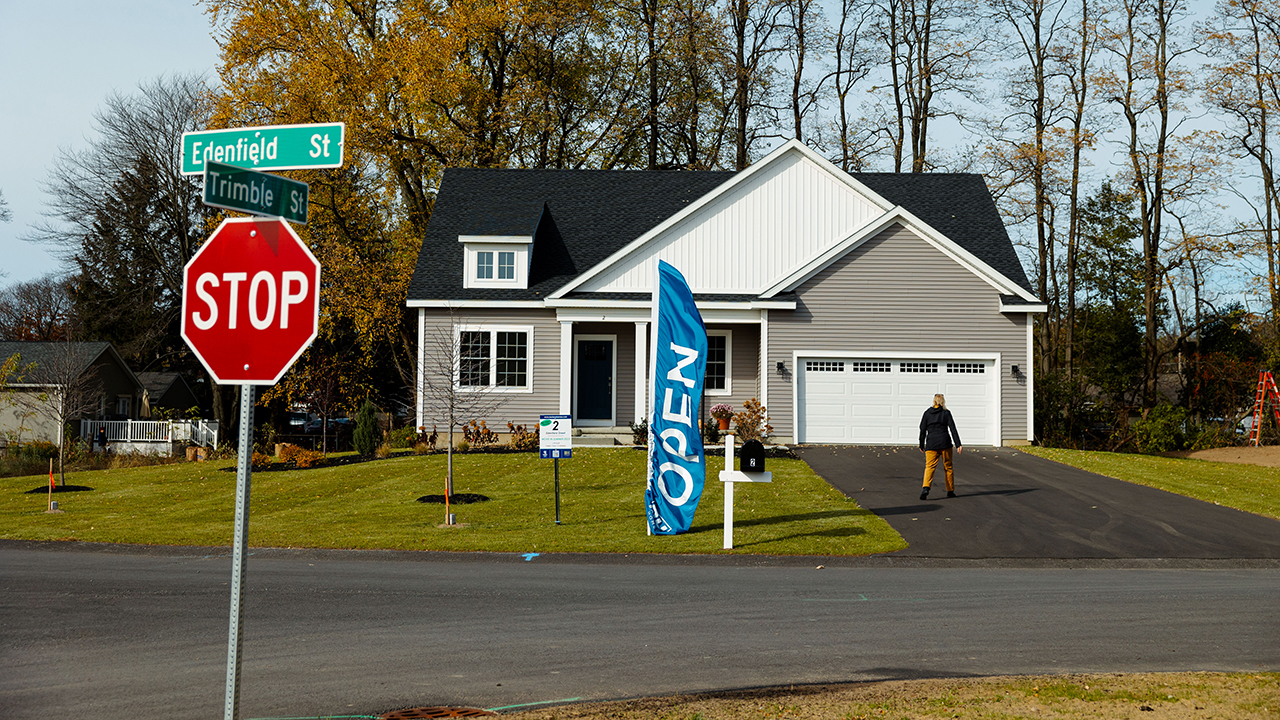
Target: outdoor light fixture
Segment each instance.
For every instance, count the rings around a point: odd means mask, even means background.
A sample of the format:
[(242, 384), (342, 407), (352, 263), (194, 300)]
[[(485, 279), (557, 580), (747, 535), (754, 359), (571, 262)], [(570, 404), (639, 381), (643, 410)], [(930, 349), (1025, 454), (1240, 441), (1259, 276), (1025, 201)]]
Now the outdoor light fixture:
[(776, 365), (777, 375), (784, 376), (786, 372), (785, 363), (784, 361), (778, 361)]
[(1019, 375), (1019, 366), (1017, 365), (1013, 365), (1012, 368), (1012, 375), (1016, 377)]

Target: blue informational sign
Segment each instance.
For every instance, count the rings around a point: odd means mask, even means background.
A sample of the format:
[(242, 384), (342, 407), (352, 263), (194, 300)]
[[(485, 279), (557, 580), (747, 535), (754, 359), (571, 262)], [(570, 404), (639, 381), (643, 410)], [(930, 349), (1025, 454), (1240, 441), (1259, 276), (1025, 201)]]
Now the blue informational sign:
[(572, 456), (572, 449), (540, 449), (540, 459), (570, 459)]
[(705, 374), (707, 339), (705, 327), (688, 285), (679, 271), (668, 263), (659, 260), (653, 297), (650, 372), (651, 402), (648, 473), (645, 497), (647, 518), (651, 533), (661, 535), (679, 534), (689, 530), (705, 482), (705, 460), (701, 436), (697, 423)]
[(540, 415), (539, 422), (540, 459), (568, 459), (572, 457), (572, 439), (571, 435), (572, 425), (572, 419), (570, 415)]

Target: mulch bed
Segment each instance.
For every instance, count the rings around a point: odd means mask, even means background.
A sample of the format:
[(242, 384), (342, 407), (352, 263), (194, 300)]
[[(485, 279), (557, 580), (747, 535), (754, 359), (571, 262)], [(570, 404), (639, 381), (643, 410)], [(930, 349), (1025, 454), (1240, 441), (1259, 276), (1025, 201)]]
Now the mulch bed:
[[(92, 487), (76, 485), (60, 485), (54, 487), (53, 492), (54, 494), (66, 492), (76, 492), (93, 491)], [(49, 494), (49, 485), (43, 485), (24, 492), (24, 494)]]
[[(490, 500), (490, 498), (482, 494), (470, 493), (456, 493), (449, 496), (449, 502), (452, 504), (471, 504)], [(441, 494), (435, 495), (426, 495), (418, 498), (416, 502), (435, 504), (445, 504), (445, 495)]]

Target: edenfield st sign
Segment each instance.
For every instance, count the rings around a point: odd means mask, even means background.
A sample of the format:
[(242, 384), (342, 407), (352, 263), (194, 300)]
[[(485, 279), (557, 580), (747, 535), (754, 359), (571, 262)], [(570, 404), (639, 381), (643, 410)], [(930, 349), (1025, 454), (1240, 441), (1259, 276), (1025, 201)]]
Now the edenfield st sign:
[(258, 170), (273, 170), (335, 168), (343, 166), (345, 123), (336, 123), (293, 125), (278, 125), (191, 132), (183, 134), (182, 174), (191, 175), (205, 173), (208, 163), (222, 163)]
[(306, 225), (308, 214), (309, 185), (305, 183), (270, 174), (210, 161), (205, 164), (203, 201), (206, 205), (266, 216), (278, 217)]

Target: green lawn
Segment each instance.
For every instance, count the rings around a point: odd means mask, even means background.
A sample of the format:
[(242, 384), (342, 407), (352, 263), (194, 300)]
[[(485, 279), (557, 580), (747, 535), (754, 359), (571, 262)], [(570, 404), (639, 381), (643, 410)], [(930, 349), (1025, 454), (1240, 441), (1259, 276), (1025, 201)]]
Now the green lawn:
[[(643, 511), (645, 452), (626, 448), (579, 448), (571, 460), (561, 461), (562, 526), (555, 526), (553, 462), (528, 454), (455, 454), (455, 493), (479, 493), (491, 501), (453, 507), (461, 527), (443, 528), (444, 506), (415, 502), (419, 496), (444, 493), (445, 456), (402, 456), (346, 466), (295, 471), (253, 473), (249, 544), (261, 547), (384, 548), (431, 550), (538, 552), (717, 553), (722, 551), (723, 488), (715, 478), (724, 465), (721, 457), (708, 459), (708, 479), (691, 532), (675, 537), (647, 537)], [(47, 481), (39, 476), (0, 479), (0, 538), (150, 544), (224, 546), (232, 541), (235, 485), (233, 462), (214, 462), (68, 473), (67, 484), (92, 487), (93, 491), (56, 494), (63, 514), (46, 514), (46, 495), (23, 493)], [(889, 525), (831, 488), (800, 460), (770, 459), (773, 484), (739, 485), (735, 490), (735, 553), (860, 555), (898, 550), (907, 545)]]
[(1253, 465), (1133, 454), (1070, 450), (1054, 448), (1023, 447), (1028, 453), (1110, 477), (1167, 491), (1273, 518), (1280, 519), (1280, 469)]

